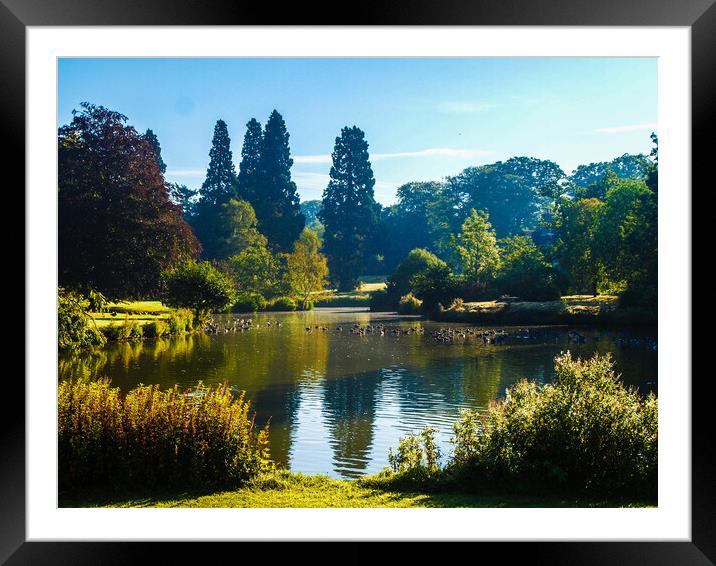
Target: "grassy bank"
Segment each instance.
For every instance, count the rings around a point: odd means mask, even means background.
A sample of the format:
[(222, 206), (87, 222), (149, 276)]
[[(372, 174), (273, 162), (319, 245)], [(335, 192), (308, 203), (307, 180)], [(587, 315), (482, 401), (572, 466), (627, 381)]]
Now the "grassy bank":
[(641, 502), (618, 500), (582, 500), (551, 496), (541, 496), (492, 493), (477, 494), (454, 492), (425, 492), (398, 490), (377, 476), (356, 480), (339, 480), (320, 475), (305, 475), (282, 471), (262, 476), (241, 489), (208, 493), (192, 492), (156, 493), (136, 493), (119, 496), (95, 494), (79, 497), (60, 497), (60, 507), (190, 507), (213, 508), (426, 508), (444, 507), (448, 508), (471, 507), (499, 508), (520, 507), (637, 507), (654, 506), (654, 502)]
[(474, 324), (518, 324), (615, 325), (655, 325), (657, 321), (656, 311), (639, 308), (619, 308), (618, 297), (611, 295), (571, 295), (552, 301), (520, 301), (500, 300), (458, 303), (448, 309), (431, 314), (432, 319), (441, 321)]
[(109, 303), (105, 312), (90, 312), (89, 314), (100, 329), (107, 326), (123, 324), (126, 319), (137, 322), (138, 324), (142, 325), (159, 320), (167, 320), (175, 310), (162, 304), (160, 301), (134, 301), (130, 302)]
[(332, 291), (317, 293), (314, 299), (314, 307), (370, 307), (370, 294), (376, 291), (382, 290), (386, 288), (385, 278), (374, 276), (372, 277), (365, 277), (364, 279), (355, 290), (348, 292), (340, 292)]

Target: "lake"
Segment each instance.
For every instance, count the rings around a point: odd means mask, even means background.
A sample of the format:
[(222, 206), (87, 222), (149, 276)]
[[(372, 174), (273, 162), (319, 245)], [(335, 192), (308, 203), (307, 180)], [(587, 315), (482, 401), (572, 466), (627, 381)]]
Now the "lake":
[[(576, 329), (578, 336), (565, 327), (493, 327), (499, 338), (488, 344), (479, 334), (489, 327), (467, 329), (466, 325), (425, 321), (420, 318), (346, 308), (294, 313), (268, 313), (215, 317), (224, 326), (236, 318), (253, 320), (250, 331), (192, 335), (133, 343), (115, 343), (92, 355), (59, 357), (59, 379), (80, 375), (107, 376), (124, 392), (140, 383), (191, 387), (200, 380), (208, 384), (228, 382), (235, 391), (245, 390), (256, 411), (256, 423), (261, 426), (270, 418), (271, 451), (274, 460), (297, 472), (350, 478), (379, 471), (386, 465), (389, 447), (397, 448), (399, 438), (428, 426), (436, 427), (439, 445), (444, 455), (449, 452), (452, 426), (462, 408), (484, 409), (523, 376), (544, 383), (554, 378), (553, 358), (566, 349), (583, 358), (597, 352), (612, 352), (623, 381), (645, 393), (657, 389), (657, 343), (655, 331), (635, 330)], [(433, 334), (448, 328), (455, 330), (451, 342), (437, 340)], [(357, 333), (351, 327), (373, 325), (374, 332)]]

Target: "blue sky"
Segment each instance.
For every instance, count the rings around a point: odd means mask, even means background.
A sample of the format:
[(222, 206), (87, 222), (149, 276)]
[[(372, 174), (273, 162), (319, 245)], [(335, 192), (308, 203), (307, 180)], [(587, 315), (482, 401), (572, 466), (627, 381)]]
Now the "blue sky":
[(626, 153), (649, 153), (657, 119), (657, 60), (653, 58), (427, 58), (345, 59), (341, 58), (173, 59), (80, 59), (59, 60), (58, 125), (67, 124), (81, 101), (90, 101), (123, 113), (140, 132), (150, 128), (158, 135), (169, 179), (197, 189), (204, 180), (214, 124), (220, 118), (227, 122), (237, 170), (246, 123), (253, 116), (263, 124), (274, 107), (283, 115), (288, 128), (294, 165), (291, 171), (303, 201), (320, 197), (327, 183), (333, 144), (342, 127), (356, 125), (365, 132), (376, 180), (376, 199), (383, 204), (394, 203), (395, 189), (405, 182), (439, 180), (469, 167), (523, 155), (554, 160), (568, 173), (579, 164), (607, 160)]

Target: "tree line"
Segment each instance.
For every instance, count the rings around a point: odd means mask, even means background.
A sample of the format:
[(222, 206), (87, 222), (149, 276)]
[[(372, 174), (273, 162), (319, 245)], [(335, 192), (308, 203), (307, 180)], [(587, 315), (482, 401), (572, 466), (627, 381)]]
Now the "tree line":
[[(327, 279), (339, 290), (354, 289), (361, 274), (390, 274), (388, 300), (395, 306), (397, 293), (411, 292), (427, 297), (437, 285), (466, 297), (505, 292), (538, 298), (560, 292), (608, 290), (640, 296), (656, 296), (656, 252), (657, 142), (651, 156), (625, 155), (610, 162), (581, 165), (568, 177), (555, 162), (522, 156), (465, 170), (440, 182), (408, 183), (398, 188), (396, 205), (381, 208), (374, 196), (375, 181), (364, 131), (355, 126), (343, 128), (335, 140), (329, 179), (321, 200), (301, 203), (291, 173), (289, 134), (283, 117), (274, 109), (263, 127), (254, 117), (247, 123), (237, 173), (226, 122), (216, 121), (206, 177), (199, 191), (166, 181), (160, 143), (154, 131), (137, 132), (122, 114), (85, 102), (69, 124), (59, 128), (59, 282), (65, 287), (97, 290), (113, 298), (155, 297), (166, 285), (166, 274), (181, 265), (202, 260), (231, 281), (235, 294), (270, 296), (299, 295), (305, 308), (311, 292), (322, 288)], [(438, 302), (448, 301), (444, 291)]]

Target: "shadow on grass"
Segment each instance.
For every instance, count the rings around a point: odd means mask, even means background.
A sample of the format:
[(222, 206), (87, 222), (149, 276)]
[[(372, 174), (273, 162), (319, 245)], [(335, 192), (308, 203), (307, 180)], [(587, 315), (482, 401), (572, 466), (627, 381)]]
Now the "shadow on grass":
[(296, 507), (303, 508), (354, 507), (380, 508), (385, 507), (466, 508), (548, 508), (571, 507), (636, 507), (655, 506), (655, 502), (620, 499), (584, 499), (551, 495), (520, 494), (494, 491), (475, 493), (468, 493), (445, 489), (428, 491), (409, 486), (397, 486), (389, 482), (369, 478), (358, 480), (338, 480), (323, 476), (312, 476), (279, 472), (256, 480), (239, 489), (227, 491), (211, 489), (177, 490), (140, 490), (111, 493), (97, 491), (60, 495), (59, 507), (182, 507), (257, 508)]

